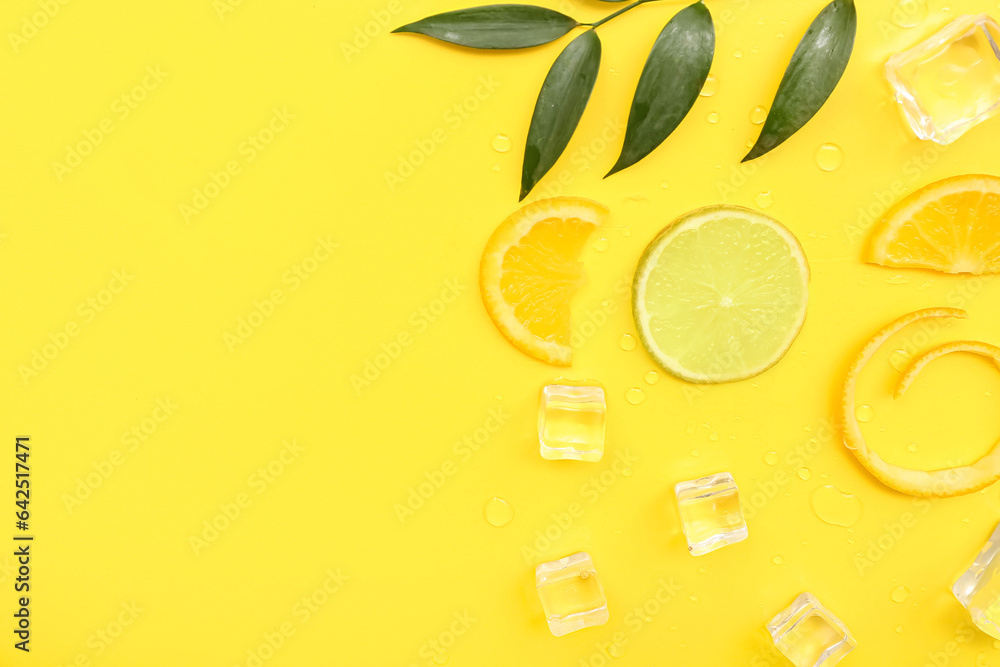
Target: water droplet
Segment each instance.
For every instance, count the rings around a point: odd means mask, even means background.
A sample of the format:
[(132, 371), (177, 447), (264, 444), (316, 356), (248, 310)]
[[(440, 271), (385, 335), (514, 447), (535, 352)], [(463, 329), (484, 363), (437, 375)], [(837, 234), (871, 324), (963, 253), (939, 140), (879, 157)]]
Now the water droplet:
[(697, 595), (690, 595), (689, 598), (693, 603), (698, 603), (699, 601), (699, 597), (698, 599)]
[(914, 453), (918, 452), (918, 445), (914, 443), (911, 443), (907, 448), (909, 452)]
[(501, 165), (499, 164), (494, 164), (492, 167), (492, 171), (496, 172), (500, 172), (501, 170)]
[(499, 394), (495, 394), (494, 399), (498, 401), (502, 401), (503, 399), (503, 395), (498, 393)]
[(899, 586), (892, 591), (891, 596), (892, 601), (898, 603), (902, 603), (906, 601), (909, 597), (910, 593), (909, 589), (904, 586)]
[(752, 148), (755, 144), (754, 140), (750, 139), (749, 139), (745, 142), (745, 146), (748, 148)]
[(775, 466), (779, 462), (780, 458), (778, 452), (774, 451), (768, 451), (764, 456), (764, 460), (767, 465)]
[(708, 114), (706, 118), (708, 122), (713, 124), (718, 123), (719, 119), (719, 114), (713, 111)]
[(658, 382), (660, 377), (658, 372), (654, 370), (650, 370), (645, 374), (644, 379), (647, 384), (652, 385), (656, 384)]
[(701, 452), (699, 449), (695, 449), (690, 452), (691, 456), (696, 458), (701, 456)]
[(738, 50), (733, 53), (733, 57), (738, 59), (743, 57), (744, 54), (743, 54), (742, 50)]
[(909, 277), (904, 275), (896, 275), (886, 280), (887, 284), (898, 285), (905, 284), (909, 282)]
[(890, 17), (893, 23), (902, 28), (910, 28), (918, 26), (927, 18), (928, 14), (927, 0), (898, 0), (895, 4), (890, 14)]
[(782, 32), (780, 32), (776, 34), (777, 39), (783, 39), (785, 36), (786, 35)]
[(512, 146), (512, 142), (509, 136), (502, 134), (496, 134), (491, 141), (491, 145), (494, 150), (501, 153), (505, 153), (511, 150)]
[(609, 646), (608, 651), (609, 655), (614, 658), (621, 658), (625, 656), (627, 652), (627, 646), (623, 644), (613, 643)]
[(700, 92), (700, 96), (709, 97), (717, 93), (719, 85), (717, 77), (713, 74), (709, 74), (701, 91)]
[(498, 497), (494, 497), (486, 502), (484, 506), (484, 516), (488, 523), (496, 527), (502, 527), (510, 523), (514, 517), (514, 508), (505, 500)]
[(829, 143), (823, 143), (817, 150), (815, 157), (818, 166), (824, 171), (830, 172), (834, 171), (840, 167), (843, 161), (843, 151), (839, 146)]
[(443, 653), (436, 653), (433, 657), (434, 663), (438, 665), (443, 665), (447, 664), (448, 660), (447, 654)]
[(662, 181), (664, 182), (660, 183), (660, 187), (664, 189), (665, 190), (670, 187), (670, 183), (665, 182), (667, 181)]
[(622, 469), (622, 475), (626, 477), (631, 477), (633, 474), (633, 469), (629, 467)]
[(859, 422), (867, 423), (873, 420), (875, 416), (875, 409), (868, 405), (860, 405), (855, 410), (855, 416)]
[(608, 250), (610, 246), (610, 242), (607, 238), (602, 236), (596, 239), (592, 246), (594, 250), (600, 252), (604, 252)]
[(720, 436), (716, 432), (712, 432), (709, 436), (709, 440), (713, 442), (717, 442), (720, 440)]
[(625, 227), (621, 228), (621, 233), (623, 237), (629, 237), (633, 234), (632, 233), (631, 229), (628, 227)]
[(904, 626), (900, 625), (899, 625), (895, 627), (895, 632), (898, 634), (902, 634), (904, 631)]
[(613, 75), (617, 75), (619, 74), (618, 70), (617, 70), (613, 68), (609, 68), (608, 70), (609, 74)]
[(773, 199), (772, 195), (770, 191), (765, 191), (767, 192), (762, 192), (755, 196), (755, 200), (758, 206), (763, 209), (769, 208), (773, 203)]
[(619, 340), (619, 346), (622, 350), (627, 351), (631, 351), (635, 349), (637, 345), (635, 337), (630, 334), (626, 333), (622, 334)]
[(749, 116), (750, 122), (756, 125), (762, 124), (766, 120), (768, 113), (767, 109), (761, 106), (757, 106), (750, 112)]
[(626, 400), (633, 405), (638, 405), (642, 403), (646, 400), (646, 395), (644, 391), (637, 387), (632, 387), (625, 391)]
[(760, 25), (765, 25), (766, 21), (765, 17), (759, 17), (757, 21), (757, 24)]
[(900, 372), (904, 372), (912, 358), (912, 355), (906, 351), (901, 349), (897, 349), (892, 352), (889, 357), (889, 363), (894, 369)]
[(785, 562), (785, 559), (780, 556), (776, 556), (770, 560), (770, 561), (776, 565), (780, 565)]
[(810, 469), (805, 467), (801, 467), (796, 471), (797, 475), (801, 480), (806, 481), (811, 478), (811, 473)]
[(814, 513), (823, 521), (831, 525), (846, 527), (854, 526), (861, 517), (863, 507), (860, 499), (853, 495), (847, 494), (832, 485), (827, 485), (815, 489), (811, 496), (811, 503)]

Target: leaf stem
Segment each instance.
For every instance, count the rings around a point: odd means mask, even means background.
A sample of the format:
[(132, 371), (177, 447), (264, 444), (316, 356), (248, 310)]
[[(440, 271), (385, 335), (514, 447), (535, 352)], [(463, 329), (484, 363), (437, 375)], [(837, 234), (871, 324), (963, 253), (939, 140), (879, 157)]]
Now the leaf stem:
[(638, 6), (655, 0), (636, 0), (636, 1), (593, 23), (587, 24), (581, 24), (581, 25), (595, 28), (615, 18), (620, 15), (625, 13)]

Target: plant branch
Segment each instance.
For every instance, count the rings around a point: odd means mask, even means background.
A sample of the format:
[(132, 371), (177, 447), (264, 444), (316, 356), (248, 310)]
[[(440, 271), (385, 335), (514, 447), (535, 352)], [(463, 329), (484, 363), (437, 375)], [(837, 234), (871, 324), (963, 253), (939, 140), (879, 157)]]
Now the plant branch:
[(581, 24), (581, 25), (595, 28), (625, 13), (638, 6), (656, 0), (636, 0), (636, 1), (593, 23), (587, 24)]

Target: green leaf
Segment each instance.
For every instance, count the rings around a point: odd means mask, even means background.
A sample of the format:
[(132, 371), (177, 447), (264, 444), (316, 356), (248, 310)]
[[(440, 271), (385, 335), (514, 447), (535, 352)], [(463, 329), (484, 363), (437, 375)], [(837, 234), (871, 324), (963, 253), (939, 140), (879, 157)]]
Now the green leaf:
[(679, 11), (659, 34), (647, 59), (638, 83), (631, 107), (622, 152), (608, 176), (629, 167), (645, 157), (656, 148), (675, 130), (694, 104), (708, 76), (713, 59), (715, 46), (715, 33), (710, 13), (703, 3), (699, 2)]
[(479, 49), (513, 49), (537, 46), (551, 42), (566, 34), (580, 24), (570, 17), (550, 9), (530, 5), (512, 4), (495, 4), (442, 13), (396, 28), (393, 33), (407, 32), (423, 34), (446, 42)]
[(856, 35), (857, 13), (853, 0), (833, 0), (815, 19), (798, 45), (785, 72), (759, 138), (742, 162), (757, 158), (778, 146), (806, 124), (819, 110), (831, 94), (843, 75), (851, 55)]
[(522, 201), (538, 182), (552, 167), (564, 150), (576, 128), (592, 92), (598, 73), (601, 55), (601, 44), (595, 30), (588, 30), (571, 41), (554, 62), (543, 84), (536, 102), (529, 128), (523, 163), (520, 199)]

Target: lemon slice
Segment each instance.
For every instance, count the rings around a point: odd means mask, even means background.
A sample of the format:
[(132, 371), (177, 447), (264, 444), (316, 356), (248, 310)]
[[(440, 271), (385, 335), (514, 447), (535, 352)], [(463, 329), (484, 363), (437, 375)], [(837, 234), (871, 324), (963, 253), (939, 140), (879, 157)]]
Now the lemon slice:
[(605, 207), (593, 201), (574, 197), (559, 197), (534, 202), (521, 208), (499, 225), (485, 247), (480, 265), (480, 289), (484, 304), (495, 325), (508, 340), (528, 355), (554, 365), (569, 366), (572, 361), (570, 299), (585, 279), (582, 263), (577, 259), (584, 244), (609, 212)]
[(720, 383), (750, 378), (772, 367), (787, 352), (804, 323), (808, 298), (809, 267), (804, 252), (794, 235), (774, 219), (749, 209), (733, 206), (711, 206), (692, 211), (672, 223), (652, 241), (639, 261), (633, 283), (633, 314), (638, 334), (646, 349), (667, 372), (695, 383)]
[[(966, 312), (950, 308), (934, 308), (914, 312), (900, 318), (883, 328), (865, 345), (852, 364), (845, 380), (839, 415), (844, 431), (844, 442), (866, 469), (884, 484), (900, 492), (922, 497), (948, 497), (969, 494), (987, 487), (1000, 479), (1000, 441), (987, 455), (970, 465), (928, 471), (909, 468), (889, 463), (870, 448), (864, 438), (855, 414), (856, 385), (860, 374), (873, 356), (890, 337), (912, 323), (928, 318), (965, 318)], [(967, 352), (989, 357), (1000, 364), (1000, 348), (989, 344), (971, 341), (957, 341), (933, 349), (914, 359), (901, 377), (894, 392), (894, 397), (900, 398), (922, 369), (933, 360), (950, 353)]]
[(974, 174), (948, 178), (931, 184), (911, 194), (890, 210), (871, 232), (866, 261), (890, 267), (926, 268), (949, 273), (985, 274), (1000, 272), (1000, 177)]

